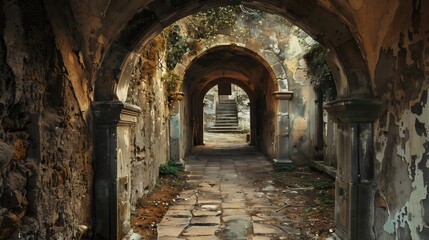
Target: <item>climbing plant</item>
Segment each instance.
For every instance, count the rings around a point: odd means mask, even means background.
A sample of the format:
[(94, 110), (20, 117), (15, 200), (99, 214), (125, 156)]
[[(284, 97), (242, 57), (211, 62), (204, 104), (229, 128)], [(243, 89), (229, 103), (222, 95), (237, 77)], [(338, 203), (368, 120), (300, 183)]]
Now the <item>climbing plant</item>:
[(319, 44), (314, 44), (310, 49), (304, 56), (305, 61), (306, 61), (308, 66), (307, 70), (308, 74), (309, 74), (315, 77), (315, 80), (311, 81), (315, 88), (321, 89), (323, 96), (323, 101), (331, 101), (335, 99), (337, 95), (336, 88), (333, 76), (331, 71), (325, 59), (326, 55), (326, 50), (323, 46)]
[(224, 7), (213, 8), (196, 14), (191, 17), (191, 21), (189, 21), (190, 25), (194, 28), (194, 32), (195, 36), (194, 37), (199, 39), (211, 37), (221, 32), (222, 30), (231, 28), (236, 21), (237, 12), (241, 9), (237, 6), (226, 6)]
[(167, 69), (172, 70), (181, 59), (183, 55), (187, 52), (188, 48), (186, 42), (186, 38), (180, 32), (180, 26), (178, 25), (174, 25), (169, 29), (165, 31), (167, 36), (166, 39), (166, 59)]
[(171, 70), (167, 70), (163, 75), (162, 77), (162, 81), (163, 81), (166, 87), (167, 96), (168, 95), (172, 95), (175, 93), (177, 85), (182, 81), (182, 77), (175, 73)]

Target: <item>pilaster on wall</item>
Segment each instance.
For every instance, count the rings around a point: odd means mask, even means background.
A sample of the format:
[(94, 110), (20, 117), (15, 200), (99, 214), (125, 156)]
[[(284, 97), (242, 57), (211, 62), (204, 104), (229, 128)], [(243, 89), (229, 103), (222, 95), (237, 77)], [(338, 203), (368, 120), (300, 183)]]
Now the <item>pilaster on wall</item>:
[(285, 165), (293, 163), (290, 157), (289, 136), (290, 138), (289, 129), (289, 102), (293, 96), (293, 92), (289, 91), (278, 91), (273, 93), (274, 98), (277, 103), (277, 123), (274, 137), (276, 142), (275, 157), (273, 160), (275, 165)]
[(183, 165), (182, 154), (183, 156), (182, 149), (183, 140), (182, 131), (183, 117), (181, 113), (182, 105), (182, 101), (185, 93), (180, 92), (176, 92), (172, 99), (172, 110), (170, 116), (170, 160), (174, 162), (174, 164), (179, 165)]
[(325, 108), (333, 119), (338, 125), (338, 138), (337, 155), (338, 163), (336, 179), (336, 192), (335, 215), (336, 233), (340, 239), (356, 240), (359, 239), (374, 239), (373, 225), (374, 219), (374, 193), (375, 185), (374, 181), (373, 144), (373, 122), (378, 116), (378, 111), (381, 103), (374, 99), (345, 99), (332, 102), (326, 104)]
[(137, 121), (137, 117), (141, 111), (139, 107), (127, 104), (120, 101), (112, 102), (97, 102), (92, 105), (95, 121), (94, 133), (95, 173), (94, 180), (95, 184), (94, 188), (95, 214), (95, 234), (94, 239), (121, 239), (130, 229), (130, 183), (129, 185), (131, 151), (130, 134), (130, 127)]

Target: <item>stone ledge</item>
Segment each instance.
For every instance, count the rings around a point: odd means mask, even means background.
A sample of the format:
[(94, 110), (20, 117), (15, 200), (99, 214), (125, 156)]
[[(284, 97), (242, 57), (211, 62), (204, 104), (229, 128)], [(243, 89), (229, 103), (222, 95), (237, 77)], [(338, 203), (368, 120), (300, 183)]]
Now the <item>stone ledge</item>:
[(323, 164), (323, 161), (314, 161), (314, 160), (309, 162), (310, 166), (320, 171), (325, 173), (334, 178), (336, 178), (336, 169), (334, 167), (328, 166)]
[(291, 100), (293, 96), (293, 92), (291, 91), (277, 91), (272, 94), (275, 98), (275, 99), (280, 100)]
[(92, 105), (92, 109), (94, 116), (96, 124), (107, 125), (116, 124), (120, 125), (124, 125), (135, 123), (137, 120), (137, 118), (141, 112), (141, 108), (137, 106), (119, 101), (112, 101), (108, 102), (94, 102)]
[(292, 160), (288, 159), (273, 159), (273, 165), (275, 170), (279, 170), (293, 168), (294, 166), (294, 164)]
[(326, 103), (324, 107), (332, 117), (332, 120), (337, 123), (370, 123), (374, 122), (378, 118), (378, 114), (381, 104), (377, 99), (373, 98), (357, 98), (353, 99), (341, 99)]

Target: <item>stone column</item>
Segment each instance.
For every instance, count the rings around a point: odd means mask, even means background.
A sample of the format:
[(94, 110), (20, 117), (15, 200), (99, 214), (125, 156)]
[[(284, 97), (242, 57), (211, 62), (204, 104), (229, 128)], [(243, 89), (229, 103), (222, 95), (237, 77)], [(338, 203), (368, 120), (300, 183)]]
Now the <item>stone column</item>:
[(131, 126), (137, 121), (137, 117), (141, 111), (139, 107), (127, 104), (119, 101), (113, 102), (97, 102), (93, 103), (92, 108), (95, 122), (94, 131), (94, 151), (95, 155), (94, 172), (94, 180), (95, 234), (94, 239), (121, 239), (130, 229), (130, 186), (129, 182), (131, 154)]
[(337, 141), (337, 159), (336, 190), (335, 215), (336, 235), (341, 239), (347, 240), (370, 239), (375, 239), (373, 230), (374, 214), (374, 193), (375, 189), (374, 176), (373, 135), (373, 122), (378, 116), (378, 112), (380, 105), (377, 100), (368, 98), (369, 99), (351, 99), (339, 100), (325, 104), (326, 109), (334, 121), (338, 124)]
[(291, 100), (293, 96), (293, 92), (287, 91), (274, 92), (273, 96), (277, 102), (277, 124), (275, 134), (275, 140), (276, 144), (275, 151), (275, 157), (273, 161), (276, 166), (291, 165), (292, 161), (290, 158), (289, 135), (289, 100)]
[(185, 94), (181, 92), (176, 92), (172, 100), (172, 109), (170, 115), (170, 159), (172, 161), (177, 165), (183, 165), (182, 154), (183, 156), (182, 147), (183, 143), (182, 126), (183, 122), (182, 110), (183, 106), (182, 105), (182, 101)]

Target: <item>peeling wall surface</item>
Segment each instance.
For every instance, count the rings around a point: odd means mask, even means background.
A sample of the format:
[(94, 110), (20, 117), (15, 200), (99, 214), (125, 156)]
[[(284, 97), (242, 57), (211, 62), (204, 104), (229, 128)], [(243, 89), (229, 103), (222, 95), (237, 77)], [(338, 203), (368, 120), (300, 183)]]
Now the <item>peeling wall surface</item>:
[(373, 47), (378, 51), (374, 51), (377, 64), (371, 66), (372, 70), (375, 91), (383, 103), (379, 119), (375, 123), (375, 172), (377, 179), (376, 219), (375, 227), (377, 236), (395, 239), (426, 239), (429, 235), (429, 199), (428, 195), (429, 175), (429, 106), (428, 101), (429, 73), (429, 15), (427, 11), (429, 5), (428, 1), (414, 1), (407, 3), (400, 1), (395, 1), (391, 4), (384, 6), (390, 14), (386, 15), (385, 24), (378, 26), (380, 32), (372, 40)]
[[(209, 7), (238, 3), (285, 16), (329, 49), (329, 62), (335, 75), (340, 103), (348, 103), (357, 100), (374, 99), (380, 102), (380, 110), (373, 123), (365, 123), (366, 142), (362, 146), (373, 146), (375, 150), (366, 156), (375, 163), (367, 167), (367, 174), (374, 174), (373, 185), (359, 196), (368, 206), (370, 227), (361, 229), (369, 239), (429, 239), (429, 200), (428, 196), (429, 174), (429, 93), (429, 2), (421, 0), (364, 1), (360, 0), (292, 0), (288, 1), (266, 0), (221, 0), (217, 1), (137, 0), (108, 0), (94, 1), (42, 0), (24, 1), (1, 0), (0, 6), (0, 239), (74, 239), (91, 238), (94, 231), (93, 212), (95, 208), (93, 190), (96, 185), (93, 174), (95, 161), (93, 148), (100, 141), (93, 138), (94, 122), (91, 107), (92, 102), (126, 101), (127, 97), (144, 110), (129, 136), (132, 166), (143, 169), (147, 174), (135, 170), (131, 175), (144, 180), (142, 185), (131, 179), (137, 191), (130, 196), (134, 202), (156, 178), (156, 171), (144, 169), (146, 164), (156, 167), (156, 162), (162, 162), (168, 152), (155, 153), (155, 148), (164, 148), (167, 143), (163, 137), (168, 128), (164, 121), (169, 112), (165, 108), (165, 99), (158, 95), (159, 74), (153, 80), (137, 74), (144, 66), (137, 64), (142, 49), (164, 28), (182, 17)], [(286, 57), (300, 55), (298, 38), (289, 37), (289, 51), (282, 50), (288, 34), (271, 40), (281, 44), (269, 46), (286, 67), (289, 84), (286, 89), (292, 90), (299, 96), (292, 100), (301, 114), (291, 121), (291, 126), (301, 133), (312, 126), (305, 113), (311, 105), (305, 103), (311, 96), (301, 72), (301, 63)], [(359, 123), (351, 127), (344, 122), (339, 132), (349, 140)], [(337, 156), (348, 156), (337, 160), (350, 165), (353, 159), (361, 157), (337, 150)], [(304, 149), (309, 142), (296, 134), (297, 149)], [(256, 41), (245, 45), (256, 49), (262, 47)], [(143, 93), (133, 95), (130, 91), (142, 89)], [(132, 79), (145, 79), (141, 85)], [(302, 152), (297, 151), (296, 157), (300, 158)], [(227, 42), (241, 42), (230, 38)], [(129, 70), (136, 74), (130, 78)], [(343, 239), (353, 239), (344, 234)], [(351, 115), (343, 114), (342, 120)], [(116, 154), (117, 149), (110, 149)], [(191, 101), (185, 100), (187, 106)]]
[(131, 203), (136, 204), (138, 199), (152, 190), (158, 177), (158, 169), (160, 164), (164, 164), (169, 160), (168, 151), (168, 120), (169, 114), (167, 97), (164, 91), (164, 86), (161, 81), (162, 71), (158, 66), (160, 58), (162, 60), (164, 50), (164, 42), (162, 37), (157, 37), (142, 52), (135, 69), (132, 73), (130, 77), (131, 78), (127, 102), (140, 107), (142, 111), (132, 131), (131, 142), (133, 142), (133, 155), (131, 165), (131, 187), (132, 191), (131, 196)]

